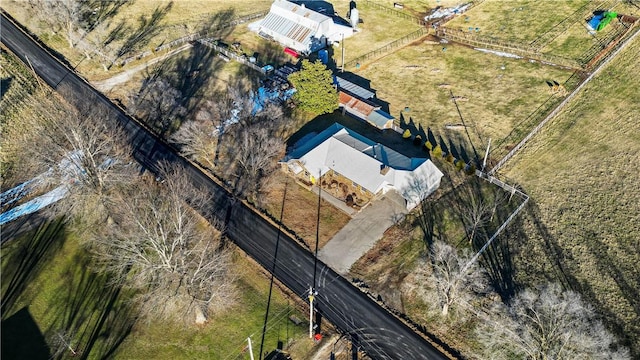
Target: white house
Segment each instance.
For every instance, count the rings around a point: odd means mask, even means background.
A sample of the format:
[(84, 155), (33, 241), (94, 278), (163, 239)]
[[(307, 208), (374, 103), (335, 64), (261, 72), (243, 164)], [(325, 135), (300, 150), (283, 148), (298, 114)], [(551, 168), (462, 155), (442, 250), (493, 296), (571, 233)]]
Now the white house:
[(289, 171), (297, 176), (310, 182), (316, 182), (318, 178), (330, 172), (350, 180), (355, 188), (363, 189), (374, 195), (395, 191), (405, 199), (407, 209), (411, 210), (439, 187), (443, 173), (427, 158), (409, 158), (385, 146), (375, 142), (341, 125), (336, 123), (297, 147), (283, 161)]
[(307, 8), (303, 1), (299, 4), (284, 0), (275, 0), (265, 18), (249, 25), (249, 29), (264, 37), (273, 39), (284, 46), (303, 54), (307, 54), (323, 48), (332, 43), (353, 35), (353, 27), (343, 24), (337, 23), (333, 17), (325, 15)]

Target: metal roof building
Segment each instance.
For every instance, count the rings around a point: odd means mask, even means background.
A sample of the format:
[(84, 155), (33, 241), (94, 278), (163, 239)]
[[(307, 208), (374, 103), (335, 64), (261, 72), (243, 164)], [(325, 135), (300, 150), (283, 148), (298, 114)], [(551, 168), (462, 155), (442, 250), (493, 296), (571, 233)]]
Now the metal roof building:
[(249, 29), (265, 37), (274, 39), (284, 46), (295, 50), (300, 53), (307, 54), (323, 48), (334, 41), (338, 41), (343, 37), (353, 36), (353, 28), (340, 24), (336, 24), (332, 18), (307, 8), (304, 3), (298, 4), (284, 0), (275, 0), (265, 18), (249, 25)]
[(334, 74), (334, 82), (338, 87), (339, 89), (347, 91), (352, 94), (353, 94), (362, 99), (370, 99), (374, 97), (375, 93), (367, 89), (356, 84), (341, 77)]
[(338, 173), (363, 187), (374, 194), (396, 191), (406, 200), (406, 206), (409, 211), (439, 187), (443, 173), (427, 158), (409, 158), (385, 146), (375, 142), (341, 125), (336, 123), (295, 149), (283, 160), (289, 167), (291, 171), (297, 174), (304, 171), (314, 175), (320, 173), (320, 177), (331, 170)]

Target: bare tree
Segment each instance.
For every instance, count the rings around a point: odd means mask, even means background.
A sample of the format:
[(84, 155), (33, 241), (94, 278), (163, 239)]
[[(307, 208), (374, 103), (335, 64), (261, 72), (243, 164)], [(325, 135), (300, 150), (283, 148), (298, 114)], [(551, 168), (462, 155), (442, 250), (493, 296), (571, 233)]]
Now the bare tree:
[(564, 291), (558, 284), (548, 284), (538, 291), (527, 289), (516, 295), (508, 306), (497, 305), (483, 321), (477, 332), (479, 338), (491, 359), (511, 359), (515, 358), (539, 360), (555, 359), (630, 359), (628, 350), (624, 348), (615, 349), (615, 339), (596, 318), (593, 309), (582, 301), (579, 294), (572, 291)]
[(203, 102), (196, 114), (195, 119), (190, 120), (181, 125), (180, 129), (172, 136), (172, 141), (179, 144), (183, 155), (207, 166), (213, 170), (218, 164), (221, 140), (228, 128), (252, 116), (252, 102), (248, 91), (241, 91), (237, 86), (231, 86), (227, 89), (214, 93), (211, 98)]
[(63, 354), (68, 353), (74, 357), (79, 355), (82, 353), (78, 349), (78, 345), (74, 346), (73, 347), (74, 339), (73, 337), (70, 332), (71, 331), (59, 330), (54, 332), (49, 336), (48, 343), (51, 350), (51, 354), (50, 359), (63, 358)]
[[(60, 202), (58, 209), (61, 213), (75, 215), (86, 223), (97, 217), (107, 216), (105, 206), (120, 188), (127, 185), (135, 175), (135, 169), (132, 163), (130, 150), (123, 132), (114, 122), (107, 108), (99, 106), (84, 105), (77, 109), (66, 104), (53, 92), (49, 97), (32, 104), (32, 116), (26, 116), (25, 121), (31, 121), (29, 135), (25, 140), (32, 145), (23, 158), (25, 167), (29, 173), (36, 174), (48, 171), (48, 178), (54, 186), (66, 185), (68, 191), (64, 200)], [(61, 89), (67, 99), (71, 96), (65, 89)]]
[(485, 234), (486, 227), (491, 223), (499, 207), (507, 201), (508, 194), (500, 189), (496, 188), (489, 192), (483, 193), (481, 186), (472, 186), (469, 184), (461, 195), (459, 211), (463, 221), (469, 242), (472, 243), (478, 238)]
[(235, 191), (249, 197), (257, 197), (266, 182), (276, 169), (277, 164), (277, 160), (283, 156), (285, 148), (284, 141), (276, 136), (267, 128), (260, 125), (252, 125), (239, 133), (235, 140), (233, 149), (229, 148), (229, 152), (234, 151), (235, 165)]
[(470, 263), (472, 256), (468, 251), (464, 251), (460, 255), (452, 246), (440, 241), (434, 241), (432, 250), (429, 255), (431, 270), (427, 275), (425, 282), (427, 287), (424, 292), (427, 302), (438, 303), (441, 315), (447, 317), (452, 310), (460, 310), (468, 306), (479, 293), (484, 293), (488, 291), (487, 279), (484, 272), (476, 262)]
[(208, 166), (228, 180), (232, 184), (237, 195), (259, 200), (260, 193), (276, 168), (277, 161), (284, 153), (285, 146), (281, 134), (284, 121), (281, 105), (272, 103), (266, 104), (259, 112), (254, 109), (254, 103), (249, 90), (244, 90), (236, 85), (215, 97), (216, 101), (208, 100), (200, 110), (195, 121), (187, 122), (173, 137), (173, 141), (179, 144), (184, 155)]
[(115, 274), (114, 279), (125, 286), (138, 290), (143, 312), (147, 317), (178, 318), (193, 315), (201, 319), (212, 312), (230, 305), (234, 300), (233, 277), (229, 270), (231, 259), (228, 251), (220, 246), (219, 232), (209, 226), (203, 218), (198, 215), (194, 209), (202, 209), (209, 203), (209, 199), (189, 183), (182, 170), (164, 164), (161, 174), (162, 183), (147, 181), (143, 191), (134, 191), (116, 205), (120, 210), (107, 232), (101, 236), (93, 249), (96, 256), (110, 273)]
[(157, 76), (153, 76), (146, 79), (139, 91), (131, 94), (130, 99), (131, 109), (134, 114), (142, 119), (162, 136), (164, 136), (178, 129), (182, 119), (186, 114), (186, 110), (182, 105), (182, 93), (172, 85), (167, 79)]
[(46, 0), (42, 1), (38, 1), (36, 5), (41, 12), (41, 19), (46, 22), (54, 33), (60, 32), (64, 34), (70, 48), (74, 48), (74, 39), (77, 37), (75, 33), (81, 25), (82, 19), (86, 10), (82, 5), (82, 1), (78, 0)]

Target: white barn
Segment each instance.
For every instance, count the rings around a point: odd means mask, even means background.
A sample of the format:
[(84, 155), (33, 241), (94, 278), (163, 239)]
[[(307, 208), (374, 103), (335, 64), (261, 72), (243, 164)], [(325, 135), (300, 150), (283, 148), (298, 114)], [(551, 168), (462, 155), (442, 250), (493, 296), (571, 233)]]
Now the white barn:
[(308, 54), (323, 48), (332, 43), (353, 35), (354, 29), (349, 26), (336, 23), (333, 18), (307, 8), (304, 3), (298, 4), (284, 0), (275, 0), (265, 18), (249, 25), (249, 29), (264, 37), (273, 39), (284, 46), (303, 54)]
[(411, 210), (439, 187), (443, 173), (427, 158), (409, 158), (385, 146), (375, 142), (339, 124), (336, 123), (302, 144), (292, 151), (283, 161), (290, 172), (301, 178), (308, 177), (322, 176), (329, 172), (338, 173), (372, 194), (383, 194), (394, 190), (406, 200), (406, 209)]

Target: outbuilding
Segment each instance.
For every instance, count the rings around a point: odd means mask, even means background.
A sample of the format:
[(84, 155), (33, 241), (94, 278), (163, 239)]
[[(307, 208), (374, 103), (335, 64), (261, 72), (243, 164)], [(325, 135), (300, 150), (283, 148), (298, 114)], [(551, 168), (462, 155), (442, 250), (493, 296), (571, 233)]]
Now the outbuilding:
[(282, 0), (275, 0), (265, 18), (249, 25), (249, 29), (266, 38), (275, 40), (285, 47), (305, 55), (324, 48), (332, 43), (353, 35), (354, 31), (352, 27), (334, 19), (333, 14), (326, 15), (312, 10), (306, 6), (304, 2), (297, 3), (292, 1)]

